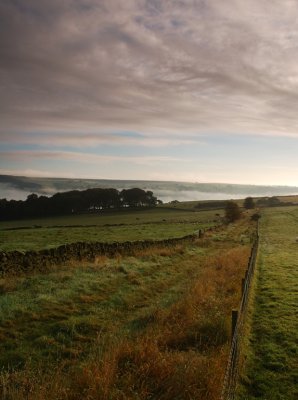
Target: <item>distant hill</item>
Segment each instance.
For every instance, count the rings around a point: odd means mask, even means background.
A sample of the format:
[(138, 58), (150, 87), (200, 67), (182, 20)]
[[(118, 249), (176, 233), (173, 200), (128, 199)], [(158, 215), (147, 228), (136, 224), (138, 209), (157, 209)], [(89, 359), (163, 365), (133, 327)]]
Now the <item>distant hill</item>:
[(110, 188), (125, 189), (137, 187), (146, 190), (154, 191), (154, 195), (165, 202), (173, 200), (185, 201), (190, 200), (220, 200), (242, 198), (249, 196), (255, 197), (266, 196), (291, 195), (298, 194), (298, 187), (282, 186), (270, 186), (248, 185), (213, 183), (196, 183), (165, 181), (127, 180), (91, 179), (48, 178), (41, 178), (20, 176), (4, 175), (0, 175), (0, 198), (15, 199), (26, 199), (27, 196), (32, 193), (47, 195), (51, 195), (57, 192), (62, 192), (76, 189), (81, 190), (91, 188)]

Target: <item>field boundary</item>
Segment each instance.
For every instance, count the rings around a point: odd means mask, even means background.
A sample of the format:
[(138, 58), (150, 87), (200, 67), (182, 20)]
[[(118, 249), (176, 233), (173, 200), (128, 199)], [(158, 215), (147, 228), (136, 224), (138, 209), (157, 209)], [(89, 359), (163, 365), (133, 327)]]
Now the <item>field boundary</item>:
[(257, 230), (256, 237), (253, 244), (245, 276), (242, 280), (242, 295), (240, 304), (238, 310), (232, 310), (232, 335), (231, 346), (222, 389), (221, 400), (234, 400), (236, 393), (236, 386), (239, 373), (239, 360), (241, 340), (243, 336), (244, 325), (250, 289), (255, 268), (258, 251), (259, 241), (259, 224), (257, 224)]
[(203, 237), (204, 233), (215, 230), (217, 226), (204, 229), (200, 229), (196, 233), (182, 237), (159, 240), (145, 240), (107, 243), (105, 242), (78, 242), (69, 244), (65, 244), (58, 247), (36, 251), (32, 251), (20, 252), (21, 251), (0, 252), (0, 276), (13, 275), (17, 275), (21, 273), (40, 272), (47, 272), (51, 266), (62, 265), (71, 261), (84, 261), (94, 262), (98, 256), (132, 255), (137, 251), (157, 247), (168, 247), (188, 242), (191, 242), (199, 238)]
[[(98, 228), (113, 227), (139, 226), (144, 225), (159, 225), (164, 224), (165, 221), (153, 221), (154, 222), (147, 221), (149, 222), (135, 223), (131, 223), (105, 224), (101, 225), (97, 224), (86, 224), (64, 225), (41, 225), (25, 226), (15, 227), (1, 228), (1, 231), (13, 231), (22, 230), (45, 229), (58, 229), (62, 228), (63, 229), (68, 228), (66, 229), (79, 228), (89, 228), (94, 227)], [(201, 222), (183, 221), (166, 221), (168, 225), (169, 224), (181, 225), (186, 224), (191, 224), (196, 225)], [(206, 225), (211, 223), (213, 221), (206, 221)]]

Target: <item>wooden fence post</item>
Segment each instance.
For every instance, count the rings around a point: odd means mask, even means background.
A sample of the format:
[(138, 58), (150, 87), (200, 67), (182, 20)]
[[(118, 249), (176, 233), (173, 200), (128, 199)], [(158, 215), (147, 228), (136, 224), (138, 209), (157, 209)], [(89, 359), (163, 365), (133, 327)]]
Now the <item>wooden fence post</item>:
[(245, 281), (247, 281), (248, 280), (249, 270), (248, 268), (245, 273)]
[(233, 339), (237, 323), (238, 317), (238, 310), (232, 310), (232, 339)]
[(242, 298), (243, 296), (245, 291), (245, 287), (246, 279), (244, 278), (242, 278)]

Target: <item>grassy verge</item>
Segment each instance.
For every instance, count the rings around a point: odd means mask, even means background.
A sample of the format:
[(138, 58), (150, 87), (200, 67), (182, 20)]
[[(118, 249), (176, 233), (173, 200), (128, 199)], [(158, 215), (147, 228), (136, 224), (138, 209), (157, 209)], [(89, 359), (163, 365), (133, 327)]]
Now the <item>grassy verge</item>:
[(147, 250), (136, 253), (134, 257), (99, 258), (95, 264), (71, 265), (55, 270), (48, 274), (4, 279), (0, 282), (0, 365), (2, 372), (0, 378), (0, 397), (6, 400), (32, 399), (110, 399), (187, 399), (196, 398), (214, 400), (219, 396), (228, 348), (230, 310), (238, 304), (240, 297), (241, 279), (246, 268), (250, 245), (241, 243), (244, 236), (249, 239), (252, 229), (247, 220), (243, 220), (221, 233), (210, 234), (205, 239), (191, 245)]
[(298, 277), (298, 245), (296, 241), (298, 221), (298, 208), (276, 208), (264, 210), (260, 225), (261, 238), (258, 263), (258, 273), (254, 293), (254, 303), (251, 311), (249, 339), (244, 348), (246, 355), (245, 368), (240, 380), (238, 400), (252, 399), (274, 400), (285, 399), (289, 400), (298, 398), (297, 384), (298, 376), (297, 360), (298, 346), (297, 305), (298, 301), (297, 287)]

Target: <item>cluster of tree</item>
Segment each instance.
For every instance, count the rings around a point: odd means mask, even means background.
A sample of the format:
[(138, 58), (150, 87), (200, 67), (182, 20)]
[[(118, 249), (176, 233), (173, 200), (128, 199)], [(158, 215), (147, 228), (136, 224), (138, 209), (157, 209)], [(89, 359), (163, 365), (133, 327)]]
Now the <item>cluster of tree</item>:
[(271, 207), (283, 205), (279, 199), (277, 197), (273, 196), (274, 197), (265, 198), (261, 198), (257, 200), (257, 205), (260, 206), (267, 207)]
[(257, 206), (262, 207), (267, 207), (286, 206), (290, 206), (295, 205), (298, 203), (287, 201), (281, 201), (278, 197), (274, 196), (270, 197), (267, 197), (258, 199), (256, 203)]
[[(225, 207), (225, 217), (228, 223), (233, 222), (240, 218), (241, 216), (241, 210), (239, 206), (236, 202), (232, 201), (227, 201)], [(252, 197), (248, 197), (244, 199), (243, 206), (246, 209), (254, 209), (255, 207), (255, 203)]]
[(152, 191), (146, 191), (138, 188), (118, 190), (112, 188), (108, 189), (98, 188), (80, 191), (76, 190), (65, 192), (57, 193), (50, 197), (44, 196), (39, 196), (35, 194), (30, 194), (25, 201), (19, 200), (20, 201), (12, 200), (0, 199), (0, 220), (18, 219), (30, 217), (40, 217), (97, 211), (98, 210), (117, 209), (129, 207), (149, 207), (156, 206), (160, 201), (154, 196)]

